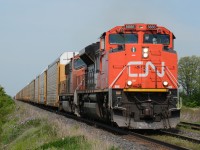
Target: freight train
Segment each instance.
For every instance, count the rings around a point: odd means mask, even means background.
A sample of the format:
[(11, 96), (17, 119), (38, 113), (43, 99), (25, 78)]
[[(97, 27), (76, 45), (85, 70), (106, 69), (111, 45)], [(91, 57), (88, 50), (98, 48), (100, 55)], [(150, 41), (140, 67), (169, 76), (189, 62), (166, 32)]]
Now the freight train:
[(120, 127), (124, 127), (132, 129), (155, 129), (174, 128), (180, 122), (180, 102), (178, 93), (177, 70), (177, 54), (174, 48), (174, 43), (175, 35), (169, 30), (156, 24), (147, 24), (138, 23), (134, 24), (126, 24), (122, 26), (117, 26), (108, 31), (104, 32), (100, 37), (98, 42), (92, 44), (87, 46), (78, 52), (65, 52), (51, 64), (38, 76), (20, 91), (16, 94), (15, 98), (19, 100), (31, 102), (49, 106), (56, 107), (60, 110), (72, 113), (80, 117), (86, 117), (116, 124)]

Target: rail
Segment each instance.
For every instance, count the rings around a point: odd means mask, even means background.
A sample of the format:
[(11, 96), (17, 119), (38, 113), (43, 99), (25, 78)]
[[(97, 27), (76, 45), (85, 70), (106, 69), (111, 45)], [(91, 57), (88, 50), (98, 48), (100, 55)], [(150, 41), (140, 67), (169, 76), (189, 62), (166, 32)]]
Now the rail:
[(164, 134), (174, 137), (185, 140), (190, 141), (195, 143), (200, 144), (200, 140), (199, 139), (195, 139), (190, 137), (181, 135), (176, 133), (174, 133), (167, 131), (164, 130), (160, 131), (162, 135), (163, 134)]
[(198, 124), (187, 122), (181, 122), (177, 125), (183, 127), (188, 127), (195, 130), (200, 130), (200, 124)]

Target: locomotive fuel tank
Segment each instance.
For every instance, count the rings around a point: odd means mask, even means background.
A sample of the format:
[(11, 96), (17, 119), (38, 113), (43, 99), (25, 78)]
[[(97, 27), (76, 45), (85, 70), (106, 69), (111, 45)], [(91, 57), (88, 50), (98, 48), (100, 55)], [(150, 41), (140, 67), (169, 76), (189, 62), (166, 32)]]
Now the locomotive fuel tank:
[(95, 118), (100, 118), (99, 108), (98, 106), (97, 99), (97, 95), (95, 94), (86, 94), (88, 95), (84, 95), (83, 98), (83, 114), (88, 117)]

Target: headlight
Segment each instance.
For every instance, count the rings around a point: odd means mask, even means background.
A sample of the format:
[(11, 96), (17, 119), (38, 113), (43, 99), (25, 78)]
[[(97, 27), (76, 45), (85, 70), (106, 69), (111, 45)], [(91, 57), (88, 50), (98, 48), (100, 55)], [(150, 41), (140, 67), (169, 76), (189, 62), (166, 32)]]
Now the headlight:
[(143, 52), (146, 53), (150, 50), (147, 48), (143, 48)]
[(145, 47), (143, 49), (142, 47), (143, 54), (143, 58), (147, 58), (149, 54), (149, 48)]
[(164, 86), (168, 86), (168, 82), (166, 81), (164, 81), (163, 84)]
[(127, 81), (127, 85), (130, 86), (132, 85), (132, 81), (128, 80), (130, 81)]
[(146, 58), (148, 57), (148, 53), (143, 53), (143, 57)]

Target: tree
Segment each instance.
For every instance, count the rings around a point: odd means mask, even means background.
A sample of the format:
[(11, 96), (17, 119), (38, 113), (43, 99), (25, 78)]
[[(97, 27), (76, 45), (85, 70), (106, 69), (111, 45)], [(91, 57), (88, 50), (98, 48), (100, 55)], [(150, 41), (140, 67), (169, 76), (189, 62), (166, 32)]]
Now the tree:
[(179, 74), (179, 82), (182, 86), (184, 91), (182, 94), (188, 101), (192, 101), (192, 103), (199, 104), (200, 106), (200, 101), (198, 97), (198, 96), (200, 93), (200, 57), (198, 56), (186, 56), (188, 57), (184, 57), (179, 60), (178, 70)]
[(4, 96), (5, 94), (5, 93), (3, 86), (2, 88), (0, 84), (0, 96)]
[(200, 57), (196, 56), (190, 56), (192, 57), (187, 56), (189, 57), (184, 57), (179, 60), (178, 73), (179, 71), (179, 82), (182, 86), (186, 93), (186, 95), (191, 95), (195, 92), (199, 91), (200, 87)]

